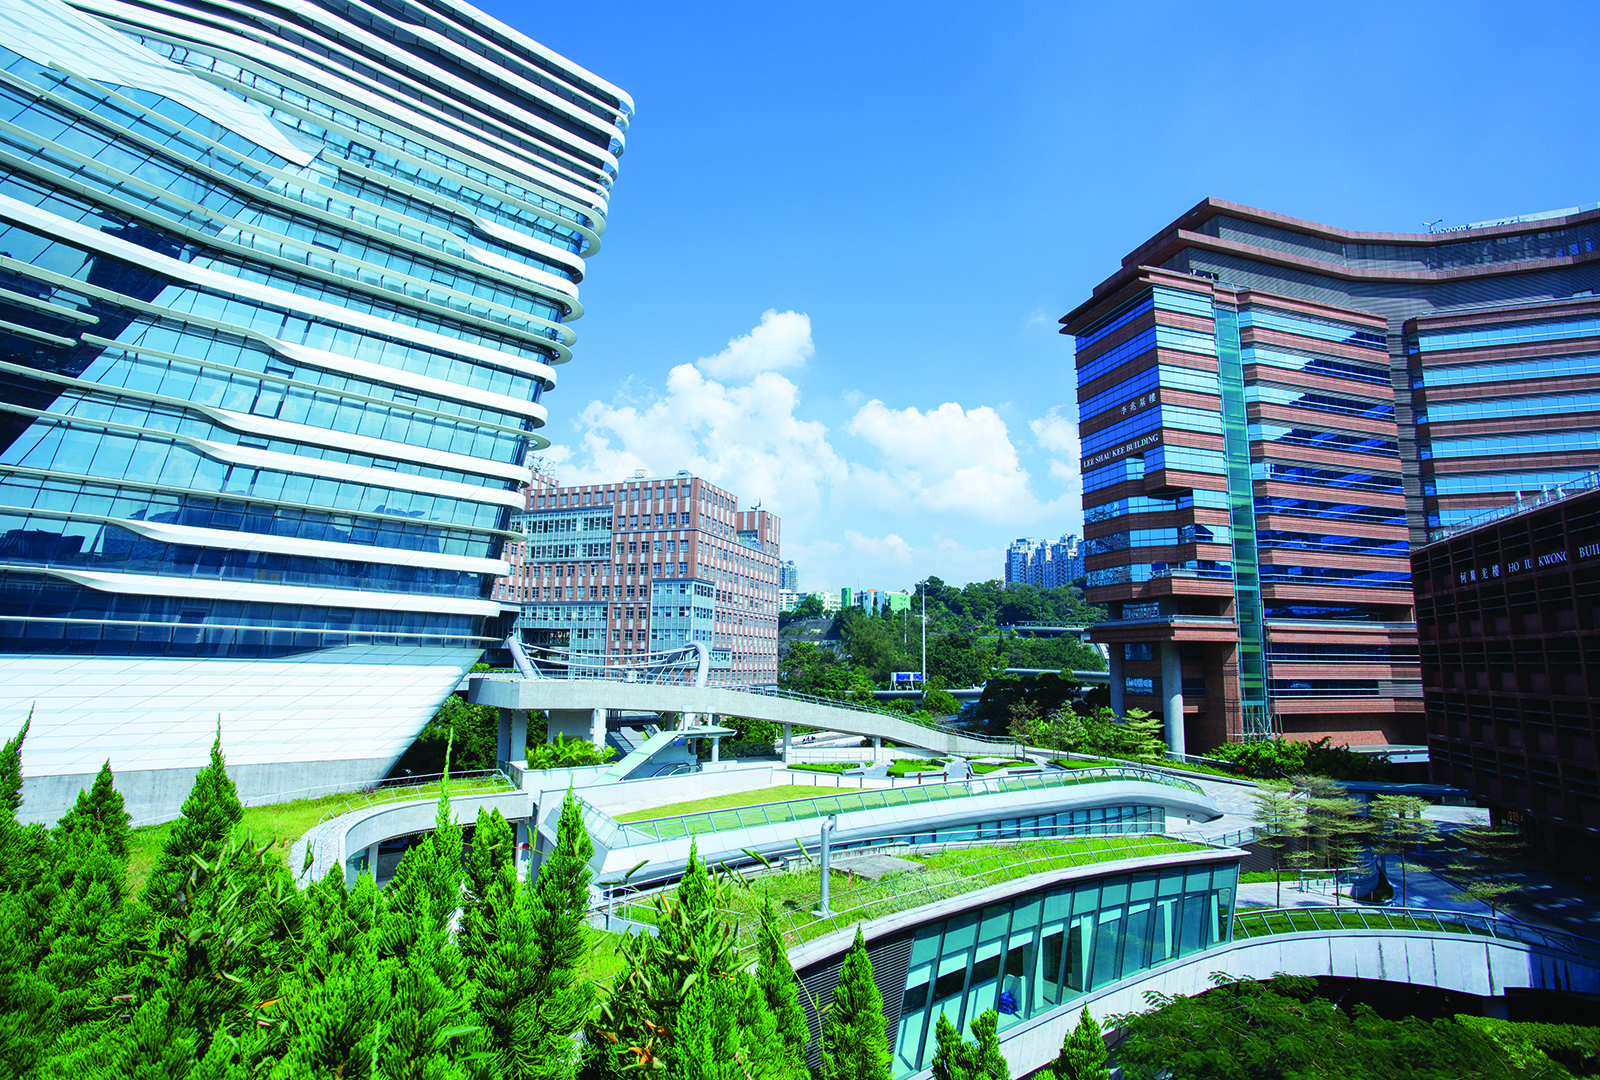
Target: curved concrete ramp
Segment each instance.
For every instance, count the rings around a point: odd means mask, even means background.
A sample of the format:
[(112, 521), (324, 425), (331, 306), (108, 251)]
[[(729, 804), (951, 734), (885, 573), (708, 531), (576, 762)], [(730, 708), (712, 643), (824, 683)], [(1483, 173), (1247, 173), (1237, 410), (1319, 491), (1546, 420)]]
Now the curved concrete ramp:
[(1548, 989), (1587, 994), (1600, 993), (1600, 960), (1551, 944), (1540, 944), (1507, 938), (1398, 929), (1340, 929), (1281, 934), (1236, 940), (1123, 981), (1005, 1034), (1001, 1048), (1014, 1075), (1024, 1075), (1053, 1061), (1085, 1006), (1102, 1023), (1112, 1015), (1141, 1011), (1149, 1006), (1142, 996), (1147, 989), (1192, 996), (1212, 989), (1212, 972), (1264, 980), (1280, 972), (1298, 975), (1363, 979), (1434, 987), (1482, 997), (1502, 996), (1507, 989)]
[(932, 728), (887, 714), (805, 699), (717, 687), (698, 687), (597, 680), (520, 679), (512, 676), (488, 674), (470, 678), (470, 701), (513, 713), (537, 710), (572, 713), (612, 710), (749, 717), (777, 723), (893, 741), (899, 745), (964, 756), (1013, 754), (1023, 748), (1013, 741), (988, 739)]

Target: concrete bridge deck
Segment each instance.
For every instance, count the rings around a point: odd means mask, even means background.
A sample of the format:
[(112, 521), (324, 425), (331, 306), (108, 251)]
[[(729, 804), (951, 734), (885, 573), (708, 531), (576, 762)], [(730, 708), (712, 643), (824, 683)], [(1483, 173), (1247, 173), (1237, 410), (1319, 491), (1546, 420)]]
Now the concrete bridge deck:
[(526, 713), (537, 710), (547, 713), (551, 733), (582, 737), (602, 746), (608, 711), (651, 712), (711, 717), (736, 716), (771, 721), (785, 730), (786, 745), (789, 731), (798, 726), (894, 742), (941, 753), (972, 756), (1016, 754), (1024, 749), (1013, 740), (982, 737), (926, 725), (881, 711), (779, 691), (760, 691), (611, 680), (567, 680), (527, 678), (489, 673), (472, 677), (469, 697), (472, 702), (501, 709), (503, 736), (509, 747), (517, 744), (518, 713), (525, 732)]

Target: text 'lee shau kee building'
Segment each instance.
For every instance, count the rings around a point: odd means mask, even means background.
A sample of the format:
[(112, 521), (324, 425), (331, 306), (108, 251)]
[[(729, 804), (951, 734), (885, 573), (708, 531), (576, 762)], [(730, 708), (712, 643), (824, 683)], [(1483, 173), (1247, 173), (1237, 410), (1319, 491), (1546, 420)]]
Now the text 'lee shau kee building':
[(1470, 516), (1575, 479), (1600, 463), (1600, 204), (1425, 234), (1359, 233), (1207, 199), (1137, 249), (1062, 322), (1075, 341), (1089, 598), (1112, 612), (1094, 637), (1110, 647), (1113, 708), (1143, 707), (1166, 718), (1169, 747), (1193, 750), (1273, 734), (1357, 745), (1422, 747), (1425, 736), (1409, 550)]
[(51, 821), (108, 757), (137, 818), (169, 813), (180, 801), (219, 724), (241, 794), (273, 794), (382, 777), (484, 648), (504, 639), (512, 617), (492, 595), (511, 514), (520, 510), (555, 365), (569, 358), (585, 260), (596, 251), (632, 105), (623, 92), (484, 14), (451, 0), (328, 0), (203, 4), (0, 0), (0, 718), (9, 732), (34, 710), (25, 750), (26, 817)]

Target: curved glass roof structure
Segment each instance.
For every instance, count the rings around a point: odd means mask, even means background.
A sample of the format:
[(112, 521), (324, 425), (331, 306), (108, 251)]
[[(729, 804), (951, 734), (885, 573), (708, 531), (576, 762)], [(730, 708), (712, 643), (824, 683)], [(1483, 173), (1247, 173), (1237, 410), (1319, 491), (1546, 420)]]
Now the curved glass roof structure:
[(163, 771), (199, 766), (218, 722), (243, 789), (267, 793), (382, 775), (485, 646), (505, 637), (500, 606), (490, 595), (530, 450), (545, 447), (543, 398), (571, 353), (585, 261), (597, 250), (633, 104), (620, 90), (471, 7), (453, 2), (126, 3), (121, 0), (0, 0), (0, 703), (0, 724), (36, 714), (25, 752), (29, 817), (51, 818), (108, 756), (138, 815), (163, 812)]

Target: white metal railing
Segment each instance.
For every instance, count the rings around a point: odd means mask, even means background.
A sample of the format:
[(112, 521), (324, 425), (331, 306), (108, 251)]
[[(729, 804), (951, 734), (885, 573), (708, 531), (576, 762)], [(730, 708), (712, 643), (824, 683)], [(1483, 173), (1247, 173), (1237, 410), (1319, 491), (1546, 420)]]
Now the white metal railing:
[(1519, 496), (1516, 502), (1490, 509), (1449, 526), (1429, 530), (1429, 543), (1436, 542), (1464, 532), (1476, 529), (1500, 519), (1566, 499), (1574, 495), (1600, 487), (1600, 470), (1541, 490), (1537, 495), (1526, 498)]

